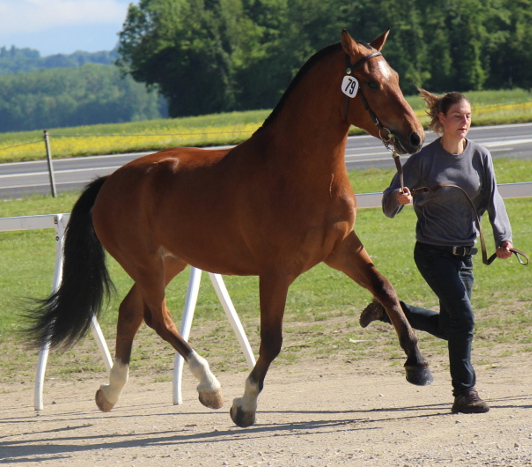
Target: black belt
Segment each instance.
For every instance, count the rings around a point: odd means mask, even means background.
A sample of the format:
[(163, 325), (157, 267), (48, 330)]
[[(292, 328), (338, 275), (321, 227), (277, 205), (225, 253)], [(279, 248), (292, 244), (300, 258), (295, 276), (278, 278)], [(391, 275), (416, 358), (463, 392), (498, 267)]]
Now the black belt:
[(457, 246), (453, 247), (448, 247), (453, 254), (454, 255), (463, 257), (465, 256), (474, 255), (478, 253), (478, 249), (472, 246)]
[(427, 244), (423, 244), (430, 247), (449, 252), (456, 256), (463, 257), (471, 255), (474, 255), (478, 253), (478, 249), (472, 246), (446, 246)]

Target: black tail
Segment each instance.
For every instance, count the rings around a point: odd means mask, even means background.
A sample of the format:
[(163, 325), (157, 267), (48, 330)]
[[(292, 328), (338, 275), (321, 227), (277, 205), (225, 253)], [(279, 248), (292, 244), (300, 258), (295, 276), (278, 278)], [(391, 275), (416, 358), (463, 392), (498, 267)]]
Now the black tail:
[(101, 177), (89, 184), (74, 206), (65, 233), (63, 257), (63, 278), (59, 289), (47, 299), (36, 300), (37, 306), (33, 309), (28, 311), (27, 315), (32, 322), (27, 331), (31, 342), (40, 347), (46, 343), (53, 347), (61, 345), (68, 347), (76, 343), (87, 333), (94, 315), (99, 316), (104, 296), (108, 297), (113, 286), (105, 264), (105, 252), (94, 230), (92, 220), (92, 209), (97, 196), (107, 177)]

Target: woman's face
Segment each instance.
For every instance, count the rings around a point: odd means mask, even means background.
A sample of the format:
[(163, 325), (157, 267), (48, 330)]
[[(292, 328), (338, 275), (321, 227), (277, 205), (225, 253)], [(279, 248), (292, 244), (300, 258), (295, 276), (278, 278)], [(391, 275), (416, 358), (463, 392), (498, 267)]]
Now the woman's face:
[(439, 115), (440, 122), (443, 127), (443, 132), (444, 136), (459, 140), (461, 140), (465, 138), (470, 128), (471, 122), (471, 107), (469, 101), (463, 100), (449, 107), (450, 108), (445, 115), (442, 111)]

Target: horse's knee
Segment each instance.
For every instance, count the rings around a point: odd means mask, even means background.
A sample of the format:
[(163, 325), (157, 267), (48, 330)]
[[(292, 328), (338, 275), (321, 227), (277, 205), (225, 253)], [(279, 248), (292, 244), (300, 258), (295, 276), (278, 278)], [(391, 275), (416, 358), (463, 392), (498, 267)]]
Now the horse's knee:
[(390, 281), (380, 274), (377, 274), (367, 286), (369, 290), (380, 303), (384, 306), (392, 306), (398, 301), (398, 297), (396, 292), (393, 286)]

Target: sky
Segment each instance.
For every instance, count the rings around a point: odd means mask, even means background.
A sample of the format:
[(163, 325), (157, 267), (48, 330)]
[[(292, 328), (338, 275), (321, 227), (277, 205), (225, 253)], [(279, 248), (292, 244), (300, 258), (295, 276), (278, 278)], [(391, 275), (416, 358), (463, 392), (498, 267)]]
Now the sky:
[(95, 52), (104, 50), (109, 51), (115, 47), (118, 41), (118, 36), (126, 17), (128, 5), (132, 3), (138, 4), (138, 0), (0, 0), (0, 46), (37, 49), (44, 56), (61, 53), (68, 54), (78, 51)]

